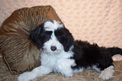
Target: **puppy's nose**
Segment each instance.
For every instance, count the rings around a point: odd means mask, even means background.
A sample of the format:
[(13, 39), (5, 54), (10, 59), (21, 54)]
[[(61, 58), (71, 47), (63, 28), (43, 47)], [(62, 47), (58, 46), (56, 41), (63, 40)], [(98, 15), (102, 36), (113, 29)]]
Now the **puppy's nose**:
[(51, 50), (54, 51), (57, 49), (55, 46), (51, 46)]

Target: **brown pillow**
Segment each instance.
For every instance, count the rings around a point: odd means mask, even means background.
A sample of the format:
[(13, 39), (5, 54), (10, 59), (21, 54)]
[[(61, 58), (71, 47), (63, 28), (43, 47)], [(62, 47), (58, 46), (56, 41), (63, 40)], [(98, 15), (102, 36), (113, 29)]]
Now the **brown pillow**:
[(57, 20), (61, 22), (60, 18), (57, 15), (54, 9), (50, 6), (35, 6), (37, 7), (25, 8), (19, 9), (14, 11), (11, 15), (10, 17), (9, 17), (5, 20), (0, 28), (0, 51), (3, 55), (4, 60), (7, 65), (9, 69), (12, 74), (17, 74), (22, 73), (22, 72), (31, 70), (35, 67), (39, 66), (41, 64), (40, 61), (40, 54), (39, 56), (40, 51), (37, 48), (33, 43), (32, 41), (28, 39), (29, 33), (33, 30), (39, 25), (44, 22), (48, 20), (53, 19)]

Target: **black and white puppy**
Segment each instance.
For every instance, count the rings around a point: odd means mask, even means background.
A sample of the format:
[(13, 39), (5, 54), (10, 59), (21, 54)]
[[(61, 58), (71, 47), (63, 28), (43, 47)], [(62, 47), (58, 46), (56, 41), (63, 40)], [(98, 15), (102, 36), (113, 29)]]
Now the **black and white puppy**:
[(67, 29), (59, 22), (55, 20), (49, 20), (39, 26), (34, 30), (31, 32), (29, 37), (40, 50), (40, 56), (41, 66), (37, 67), (31, 71), (29, 72), (25, 72), (18, 77), (18, 81), (29, 81), (50, 73), (52, 72), (57, 73), (59, 73), (66, 77), (70, 77), (73, 76), (73, 73), (81, 72), (88, 69), (92, 69), (98, 72), (102, 72), (101, 73), (99, 77), (105, 80), (112, 78), (114, 71), (114, 67), (113, 63), (112, 56), (116, 54), (122, 54), (122, 49), (116, 47), (110, 48), (99, 47), (97, 44), (92, 44), (92, 45), (87, 42), (79, 41), (74, 41), (72, 34), (70, 33), (68, 29)]

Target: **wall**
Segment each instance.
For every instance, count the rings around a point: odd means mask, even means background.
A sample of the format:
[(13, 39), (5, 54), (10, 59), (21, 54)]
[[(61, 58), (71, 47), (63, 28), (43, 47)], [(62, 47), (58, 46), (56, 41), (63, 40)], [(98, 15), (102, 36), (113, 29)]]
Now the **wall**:
[(117, 46), (122, 47), (122, 9), (122, 0), (0, 0), (0, 26), (4, 20), (15, 10), (24, 7), (29, 7), (43, 5), (50, 5), (54, 8), (61, 19), (64, 23), (67, 28), (71, 31), (75, 39), (86, 40), (92, 43), (94, 42), (101, 46), (108, 46), (106, 47), (113, 46)]

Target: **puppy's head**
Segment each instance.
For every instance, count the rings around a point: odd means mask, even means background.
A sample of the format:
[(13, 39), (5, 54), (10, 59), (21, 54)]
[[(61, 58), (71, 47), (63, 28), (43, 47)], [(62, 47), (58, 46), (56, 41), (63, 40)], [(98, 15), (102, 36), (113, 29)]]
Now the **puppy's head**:
[(54, 20), (50, 20), (48, 21), (47, 21), (39, 26), (34, 30), (31, 32), (29, 37), (39, 49), (41, 49), (47, 53), (58, 53), (64, 50), (65, 51), (67, 52), (73, 44), (74, 39), (73, 38), (71, 34), (60, 22)]

